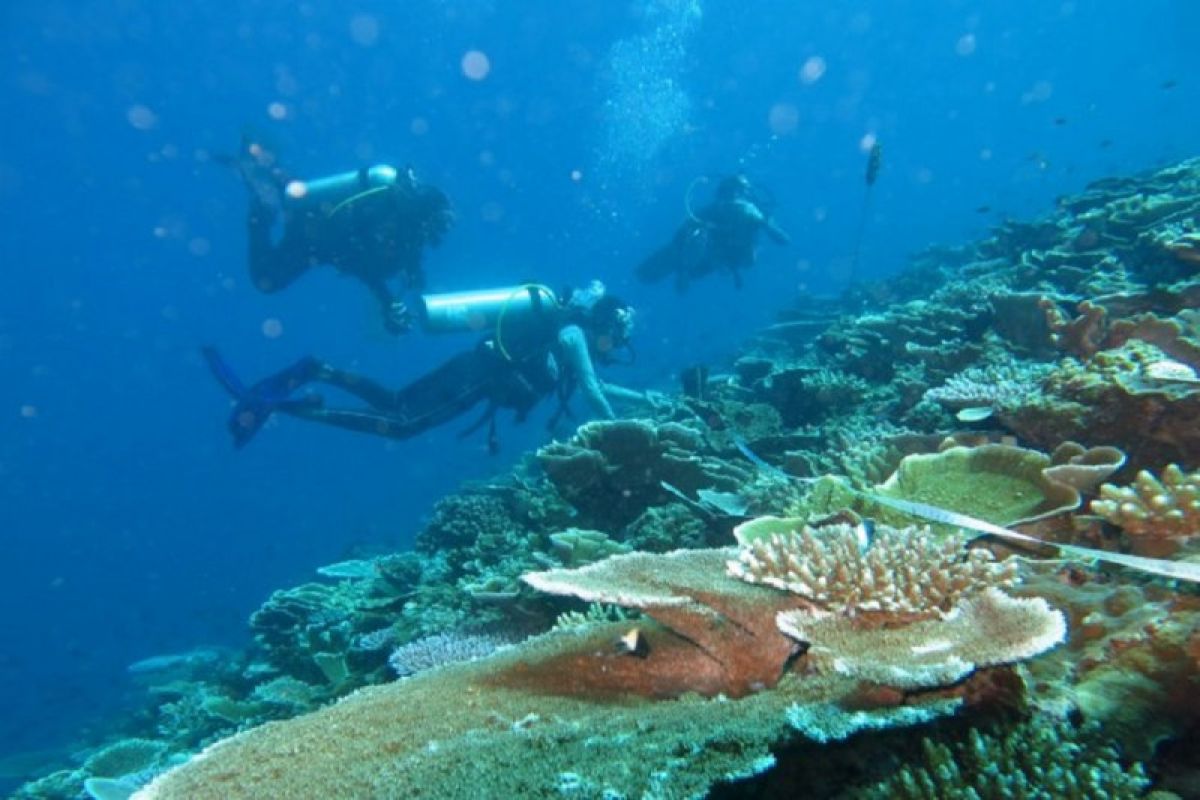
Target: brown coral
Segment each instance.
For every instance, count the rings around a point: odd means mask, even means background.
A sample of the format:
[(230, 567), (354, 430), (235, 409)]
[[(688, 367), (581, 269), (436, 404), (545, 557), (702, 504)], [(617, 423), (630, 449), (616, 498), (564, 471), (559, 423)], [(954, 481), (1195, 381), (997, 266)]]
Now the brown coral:
[(998, 563), (987, 549), (967, 549), (961, 536), (935, 536), (928, 528), (877, 526), (870, 547), (861, 547), (859, 530), (844, 523), (816, 528), (806, 527), (747, 542), (727, 565), (729, 574), (747, 582), (766, 585), (797, 594), (828, 609), (839, 612), (875, 612), (918, 617), (948, 613), (959, 600), (989, 587), (1014, 584), (1016, 578), (1014, 562)]
[(626, 694), (665, 698), (691, 692), (709, 696), (720, 694), (736, 697), (776, 684), (796, 646), (775, 628), (775, 613), (804, 604), (800, 598), (731, 579), (724, 574), (724, 564), (734, 553), (732, 549), (679, 550), (665, 555), (638, 553), (617, 556), (577, 569), (558, 569), (527, 574), (521, 579), (540, 591), (640, 610), (662, 625), (642, 628), (649, 645), (644, 658), (632, 658), (611, 648), (605, 651), (575, 651), (510, 676), (507, 684), (535, 687), (540, 691), (598, 698)]
[(1174, 463), (1163, 469), (1161, 481), (1147, 470), (1139, 471), (1132, 486), (1120, 487), (1107, 483), (1100, 487), (1100, 498), (1092, 502), (1090, 510), (1132, 535), (1159, 538), (1185, 538), (1200, 534), (1200, 470), (1186, 474)]

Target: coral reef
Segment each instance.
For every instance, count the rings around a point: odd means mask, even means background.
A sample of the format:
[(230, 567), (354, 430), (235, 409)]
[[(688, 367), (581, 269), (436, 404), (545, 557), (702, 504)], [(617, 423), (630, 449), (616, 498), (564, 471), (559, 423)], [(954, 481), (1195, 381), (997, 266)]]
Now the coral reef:
[[(83, 756), (16, 795), (77, 797), (85, 789), (128, 791), (184, 753), (211, 748), (141, 791), (140, 797), (385, 796), (479, 797), (481, 787), (498, 796), (700, 796), (720, 785), (720, 796), (1142, 796), (1148, 781), (1191, 797), (1200, 764), (1191, 743), (1200, 727), (1200, 602), (1193, 587), (1080, 564), (996, 557), (1009, 551), (939, 522), (923, 529), (870, 494), (931, 506), (1071, 544), (1144, 556), (1190, 558), (1200, 524), (1200, 427), (1200, 159), (1142, 175), (1096, 182), (1037, 220), (1002, 222), (980, 241), (920, 252), (902, 274), (828, 298), (805, 296), (746, 344), (727, 371), (690, 369), (685, 393), (651, 419), (589, 422), (498, 479), (466, 487), (437, 503), (412, 552), (346, 561), (319, 569), (319, 580), (275, 592), (250, 619), (255, 642), (244, 651), (149, 660), (131, 674), (147, 691), (146, 705), (79, 748)], [(922, 724), (925, 745), (901, 731)], [(1147, 761), (1145, 774), (1115, 753)], [(754, 794), (774, 780), (778, 795)]]

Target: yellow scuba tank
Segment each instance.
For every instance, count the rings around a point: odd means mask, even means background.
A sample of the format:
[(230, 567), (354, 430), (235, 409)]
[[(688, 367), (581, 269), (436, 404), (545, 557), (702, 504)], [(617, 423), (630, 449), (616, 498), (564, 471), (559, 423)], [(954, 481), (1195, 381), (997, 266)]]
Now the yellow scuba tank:
[(492, 289), (423, 295), (420, 300), (419, 311), (424, 329), (431, 332), (457, 332), (499, 330), (501, 325), (558, 307), (558, 302), (554, 292), (547, 287), (534, 284)]
[(321, 212), (328, 216), (333, 216), (359, 200), (378, 192), (385, 191), (396, 185), (401, 178), (401, 172), (391, 165), (379, 164), (360, 169), (306, 181), (292, 180), (285, 188), (285, 205), (291, 212), (306, 213)]

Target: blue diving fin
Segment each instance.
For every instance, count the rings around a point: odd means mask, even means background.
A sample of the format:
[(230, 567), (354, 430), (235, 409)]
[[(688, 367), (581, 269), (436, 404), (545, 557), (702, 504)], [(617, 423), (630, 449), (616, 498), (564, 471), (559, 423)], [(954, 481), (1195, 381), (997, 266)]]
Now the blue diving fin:
[(304, 357), (285, 369), (246, 387), (220, 355), (214, 347), (203, 347), (202, 353), (214, 377), (235, 400), (235, 405), (226, 424), (238, 449), (250, 442), (275, 411), (292, 412), (322, 405), (321, 397), (314, 395), (293, 399), (292, 393), (318, 376), (322, 364), (316, 358)]

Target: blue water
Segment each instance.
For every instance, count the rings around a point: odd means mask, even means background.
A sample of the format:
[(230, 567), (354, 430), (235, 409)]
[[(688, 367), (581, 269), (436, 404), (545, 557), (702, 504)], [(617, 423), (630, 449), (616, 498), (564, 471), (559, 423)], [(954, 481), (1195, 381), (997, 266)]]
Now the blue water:
[[(404, 548), (436, 498), (466, 479), (497, 473), (544, 438), (541, 417), (503, 433), (504, 452), (488, 457), (479, 438), (456, 441), (457, 424), (401, 444), (282, 419), (244, 451), (234, 453), (223, 427), (228, 402), (199, 361), (198, 346), (217, 343), (244, 375), (259, 376), (310, 352), (398, 384), (467, 344), (460, 339), (388, 338), (359, 284), (317, 271), (281, 295), (261, 295), (245, 274), (245, 197), (239, 181), (208, 156), (233, 149), (244, 126), (252, 125), (275, 141), (288, 168), (309, 177), (378, 161), (409, 163), (453, 198), (459, 224), (426, 260), (431, 288), (449, 290), (535, 278), (558, 285), (598, 276), (639, 307), (638, 364), (608, 374), (615, 382), (671, 389), (673, 369), (729, 357), (741, 340), (802, 292), (836, 292), (851, 279), (895, 273), (922, 246), (977, 238), (1004, 215), (1022, 218), (1050, 211), (1055, 197), (1099, 177), (1139, 170), (1196, 154), (1200, 93), (1194, 58), (1200, 6), (1187, 0), (1041, 2), (727, 0), (521, 3), (462, 1), (161, 3), (127, 0), (9, 1), (0, 10), (0, 524), (3, 547), (0, 754), (66, 746), (129, 693), (124, 666), (142, 657), (208, 644), (244, 642), (246, 617), (273, 589), (309, 579), (315, 568), (366, 548)], [(682, 220), (689, 184), (741, 167), (773, 192), (791, 247), (766, 246), (740, 294), (718, 275), (680, 299), (671, 288), (633, 285), (631, 268)], [(864, 135), (884, 142), (884, 166), (872, 200), (857, 276), (849, 270), (864, 197)], [(463, 75), (463, 56), (484, 52), (491, 69), (478, 81)], [(278, 321), (282, 336), (264, 336), (266, 321)]]

